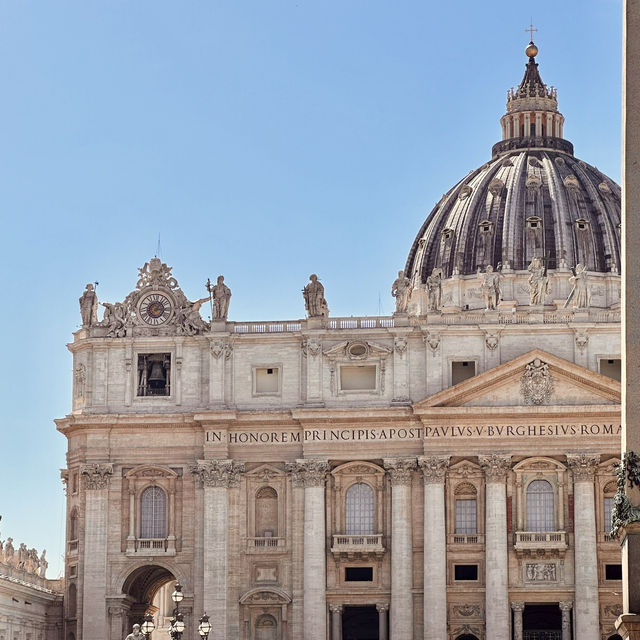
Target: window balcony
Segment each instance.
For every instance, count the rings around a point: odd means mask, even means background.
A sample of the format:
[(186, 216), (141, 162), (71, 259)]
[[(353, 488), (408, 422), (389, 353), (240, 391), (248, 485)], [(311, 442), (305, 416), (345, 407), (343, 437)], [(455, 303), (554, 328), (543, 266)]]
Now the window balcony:
[(126, 556), (173, 556), (176, 554), (175, 543), (175, 538), (171, 537), (167, 538), (137, 538), (133, 539), (129, 538), (127, 542)]
[(343, 534), (333, 535), (333, 542), (331, 550), (335, 556), (344, 556), (351, 560), (357, 556), (367, 557), (371, 555), (382, 556), (385, 551), (382, 541), (383, 535), (379, 534), (349, 535)]
[(473, 533), (460, 534), (456, 533), (457, 534), (448, 534), (448, 544), (463, 545), (483, 545), (485, 540), (483, 539), (485, 538), (483, 534)]
[(286, 551), (286, 538), (282, 537), (270, 537), (253, 537), (247, 538), (247, 553), (281, 553)]
[(568, 549), (567, 540), (567, 535), (566, 531), (537, 532), (519, 531), (514, 533), (514, 548), (517, 553), (528, 554), (528, 553), (555, 552), (563, 553)]
[(77, 539), (72, 540), (68, 541), (68, 554), (71, 555), (77, 555), (78, 551), (78, 545), (79, 543)]

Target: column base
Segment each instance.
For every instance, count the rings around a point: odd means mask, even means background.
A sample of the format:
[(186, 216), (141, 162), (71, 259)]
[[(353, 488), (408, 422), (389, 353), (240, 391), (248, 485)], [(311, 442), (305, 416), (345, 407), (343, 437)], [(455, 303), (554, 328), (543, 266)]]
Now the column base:
[(628, 613), (620, 615), (615, 623), (616, 631), (622, 636), (623, 640), (640, 640), (640, 615)]

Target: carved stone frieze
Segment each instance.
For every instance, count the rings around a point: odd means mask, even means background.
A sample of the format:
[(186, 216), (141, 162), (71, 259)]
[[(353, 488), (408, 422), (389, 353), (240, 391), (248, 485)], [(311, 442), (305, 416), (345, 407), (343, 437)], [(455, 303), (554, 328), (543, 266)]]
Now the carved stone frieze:
[(484, 471), (487, 481), (503, 481), (510, 468), (511, 462), (511, 456), (493, 453), (489, 455), (479, 455), (479, 462)]
[(213, 340), (210, 345), (210, 351), (214, 358), (218, 360), (222, 357), (226, 360), (230, 358), (233, 350), (233, 347), (231, 343), (225, 340)]
[(452, 605), (450, 609), (450, 617), (478, 618), (482, 618), (482, 609), (481, 605), (477, 604), (464, 604), (462, 605)]
[(398, 355), (402, 358), (407, 350), (408, 342), (407, 338), (403, 337), (396, 337), (394, 341), (394, 348)]
[(229, 488), (239, 486), (240, 480), (240, 474), (245, 471), (245, 464), (231, 459), (213, 459), (211, 460), (202, 460), (192, 467), (192, 473), (198, 476), (204, 487), (224, 487)]
[(510, 605), (512, 610), (521, 612), (524, 611), (525, 607), (525, 603), (523, 602), (511, 602)]
[(329, 609), (332, 614), (341, 615), (343, 611), (344, 608), (342, 604), (329, 603)]
[(553, 391), (554, 380), (549, 371), (548, 364), (537, 358), (527, 365), (521, 380), (521, 390), (525, 404), (530, 405), (540, 405), (548, 402)]
[(446, 456), (420, 456), (418, 459), (418, 465), (422, 470), (425, 484), (432, 483), (444, 483), (445, 477), (451, 456)]
[(640, 505), (634, 505), (631, 500), (627, 492), (627, 488), (632, 489), (635, 487), (640, 487), (640, 456), (633, 451), (626, 451), (623, 455), (622, 461), (616, 465), (617, 487), (617, 491), (614, 500), (614, 507), (612, 513), (612, 534), (617, 536), (622, 528), (633, 523), (640, 522)]
[(85, 364), (81, 363), (76, 366), (74, 373), (74, 398), (82, 398), (85, 396), (86, 374), (86, 369)]
[(382, 612), (387, 612), (389, 609), (389, 603), (376, 603), (376, 608), (379, 613)]
[(557, 565), (554, 563), (526, 563), (525, 568), (525, 577), (528, 582), (557, 582)]
[(427, 344), (431, 351), (434, 357), (440, 345), (440, 335), (432, 333), (428, 333), (424, 338), (425, 344)]
[(393, 458), (383, 459), (383, 465), (389, 474), (393, 486), (411, 485), (413, 471), (417, 470), (417, 460), (413, 457), (403, 457), (401, 458)]
[(582, 353), (588, 344), (589, 340), (589, 336), (585, 333), (576, 333), (575, 338), (575, 342), (576, 346)]
[(285, 470), (292, 474), (294, 486), (307, 488), (318, 487), (324, 487), (329, 469), (329, 465), (327, 461), (323, 459), (310, 459), (300, 459), (295, 462), (285, 464)]
[(93, 463), (81, 465), (80, 472), (84, 484), (84, 488), (88, 490), (95, 490), (104, 489), (108, 487), (113, 471), (113, 465), (110, 463)]
[(311, 357), (315, 358), (320, 354), (322, 349), (322, 345), (321, 341), (315, 338), (308, 338), (303, 340), (301, 346), (303, 355), (306, 357)]
[(486, 346), (490, 351), (494, 351), (497, 349), (499, 342), (499, 336), (494, 334), (490, 334), (486, 336), (485, 341)]
[(603, 614), (609, 617), (616, 618), (620, 616), (623, 612), (622, 604), (615, 603), (617, 604), (608, 604), (603, 606)]
[(573, 473), (574, 481), (592, 481), (600, 459), (600, 455), (595, 455), (582, 453), (580, 454), (567, 454), (567, 464)]

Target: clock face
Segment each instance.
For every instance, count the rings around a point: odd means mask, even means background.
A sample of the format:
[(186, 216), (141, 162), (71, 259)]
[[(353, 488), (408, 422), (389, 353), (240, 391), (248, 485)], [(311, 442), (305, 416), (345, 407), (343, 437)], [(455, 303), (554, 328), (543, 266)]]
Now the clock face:
[(168, 320), (171, 314), (171, 302), (168, 297), (160, 293), (152, 293), (143, 298), (139, 306), (140, 318), (147, 324), (155, 326), (163, 324)]

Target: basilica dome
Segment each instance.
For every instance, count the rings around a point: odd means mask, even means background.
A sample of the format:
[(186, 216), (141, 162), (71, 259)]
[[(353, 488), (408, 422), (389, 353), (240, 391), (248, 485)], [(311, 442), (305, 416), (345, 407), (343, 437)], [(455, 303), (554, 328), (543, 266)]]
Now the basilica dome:
[(619, 186), (595, 167), (575, 157), (572, 144), (563, 137), (564, 118), (558, 110), (556, 90), (542, 83), (535, 57), (539, 50), (531, 42), (525, 51), (529, 57), (524, 77), (518, 88), (507, 93), (507, 113), (501, 118), (502, 140), (493, 146), (491, 160), (468, 174), (442, 197), (423, 224), (409, 252), (405, 272), (417, 286), (424, 283), (434, 269), (442, 269), (442, 277), (471, 275), (489, 265), (507, 270), (525, 270), (534, 257), (542, 258), (549, 270), (566, 270), (580, 263), (593, 273), (618, 273), (620, 268), (621, 195)]

